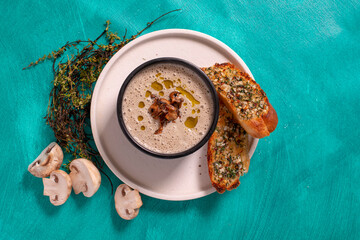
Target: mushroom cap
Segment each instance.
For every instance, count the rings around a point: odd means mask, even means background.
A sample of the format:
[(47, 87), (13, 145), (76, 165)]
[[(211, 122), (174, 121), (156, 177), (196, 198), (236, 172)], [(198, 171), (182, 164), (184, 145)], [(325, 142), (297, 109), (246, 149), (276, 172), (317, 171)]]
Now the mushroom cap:
[(61, 170), (55, 170), (50, 174), (50, 178), (43, 178), (44, 192), (43, 194), (48, 197), (49, 195), (50, 201), (53, 205), (58, 206), (64, 204), (70, 195), (72, 187), (72, 184), (70, 176), (65, 172)]
[(84, 196), (89, 197), (93, 196), (99, 188), (101, 183), (101, 176), (99, 171), (95, 165), (90, 161), (86, 159), (80, 158), (81, 159), (76, 159), (72, 161), (69, 167), (70, 171), (70, 177), (72, 181), (75, 194), (82, 192)]
[(120, 217), (126, 220), (130, 220), (134, 218), (138, 215), (139, 211), (139, 209), (142, 205), (143, 204), (139, 193), (138, 190), (133, 190), (128, 186), (125, 184), (120, 184), (116, 190), (114, 198), (115, 200), (115, 206), (116, 210)]
[(33, 175), (40, 178), (48, 177), (53, 170), (59, 169), (63, 161), (63, 152), (61, 148), (57, 143), (53, 142), (46, 147), (36, 159), (36, 160), (31, 163), (28, 167), (28, 171)]

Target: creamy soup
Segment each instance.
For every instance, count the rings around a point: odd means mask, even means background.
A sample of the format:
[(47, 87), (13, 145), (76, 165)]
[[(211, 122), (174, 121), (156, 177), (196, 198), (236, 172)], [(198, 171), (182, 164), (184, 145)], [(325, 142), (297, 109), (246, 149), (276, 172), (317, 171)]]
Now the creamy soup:
[[(146, 148), (155, 152), (169, 154), (182, 152), (191, 148), (201, 141), (205, 136), (210, 128), (213, 120), (214, 103), (208, 87), (198, 75), (191, 70), (181, 65), (168, 63), (158, 63), (150, 66), (142, 70), (136, 74), (128, 85), (124, 93), (122, 107), (123, 120), (128, 131), (133, 136), (135, 140)], [(159, 127), (160, 123), (151, 116), (148, 111), (154, 100), (150, 97), (153, 95), (162, 98), (168, 99), (171, 92), (178, 91), (184, 100), (180, 109), (180, 118), (176, 118), (175, 122), (170, 122), (165, 125), (161, 134), (154, 134)]]

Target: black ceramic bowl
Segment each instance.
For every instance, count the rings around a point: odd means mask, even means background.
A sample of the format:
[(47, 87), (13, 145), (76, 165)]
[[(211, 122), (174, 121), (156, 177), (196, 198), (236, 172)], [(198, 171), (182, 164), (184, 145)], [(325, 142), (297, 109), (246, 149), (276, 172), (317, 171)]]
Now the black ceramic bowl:
[[(122, 130), (124, 134), (131, 143), (137, 148), (147, 154), (155, 157), (162, 158), (167, 158), (169, 159), (183, 157), (190, 154), (194, 152), (203, 146), (208, 141), (215, 129), (218, 120), (219, 112), (219, 101), (217, 93), (210, 79), (206, 75), (203, 71), (193, 64), (187, 61), (177, 58), (167, 57), (159, 58), (148, 61), (142, 64), (132, 71), (125, 80), (121, 88), (118, 96), (117, 105), (117, 114), (119, 123)], [(128, 85), (136, 74), (145, 68), (151, 65), (159, 63), (171, 63), (180, 65), (187, 68), (191, 70), (199, 76), (207, 86), (210, 93), (214, 102), (213, 120), (211, 125), (208, 131), (202, 140), (198, 143), (185, 151), (176, 153), (171, 153), (169, 154), (156, 152), (146, 148), (135, 140), (131, 135), (127, 129), (124, 122), (122, 111), (122, 107), (123, 97), (126, 89)]]

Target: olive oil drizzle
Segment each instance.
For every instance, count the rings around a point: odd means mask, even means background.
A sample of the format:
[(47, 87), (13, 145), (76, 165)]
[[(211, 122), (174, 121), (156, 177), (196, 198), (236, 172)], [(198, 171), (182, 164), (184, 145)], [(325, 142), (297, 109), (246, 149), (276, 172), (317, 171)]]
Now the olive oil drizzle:
[(163, 90), (163, 85), (160, 83), (156, 81), (154, 81), (151, 85), (151, 86), (154, 90), (159, 91)]
[(174, 86), (174, 85), (173, 81), (169, 80), (164, 80), (162, 83), (164, 84), (166, 89), (173, 88)]
[(147, 99), (150, 95), (151, 96), (152, 93), (150, 91), (146, 91), (145, 96)]
[(192, 118), (194, 117), (188, 117), (185, 122), (185, 126), (189, 128), (193, 128), (197, 125), (198, 119), (198, 117)]
[(140, 108), (144, 108), (145, 107), (145, 103), (141, 101), (140, 103), (139, 101), (138, 107)]
[(176, 89), (178, 91), (183, 95), (192, 103), (192, 107), (196, 106), (194, 105), (196, 104), (200, 104), (200, 102), (196, 99), (195, 98), (192, 94), (183, 88), (179, 86), (177, 86)]

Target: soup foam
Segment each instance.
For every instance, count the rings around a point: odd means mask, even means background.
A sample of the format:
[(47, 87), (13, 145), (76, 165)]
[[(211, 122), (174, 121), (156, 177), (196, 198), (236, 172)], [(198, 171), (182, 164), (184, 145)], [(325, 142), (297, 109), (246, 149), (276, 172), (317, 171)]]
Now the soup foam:
[[(158, 153), (171, 154), (185, 151), (193, 147), (203, 139), (209, 130), (213, 121), (214, 109), (214, 102), (212, 98), (208, 87), (198, 75), (192, 70), (178, 64), (168, 63), (157, 63), (147, 67), (136, 74), (125, 89), (122, 105), (122, 113), (124, 122), (127, 129), (131, 136), (141, 145), (148, 149)], [(153, 134), (159, 127), (159, 121), (152, 118), (148, 111), (153, 101), (149, 93), (161, 98), (169, 99), (169, 94), (174, 91), (179, 91), (184, 101), (180, 110), (180, 118), (165, 125), (161, 134)]]

